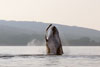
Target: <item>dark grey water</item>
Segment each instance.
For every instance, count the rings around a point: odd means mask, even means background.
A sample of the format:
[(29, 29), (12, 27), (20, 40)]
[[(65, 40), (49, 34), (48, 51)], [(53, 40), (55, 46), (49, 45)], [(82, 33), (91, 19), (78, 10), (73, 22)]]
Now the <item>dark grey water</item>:
[(4, 47), (0, 47), (0, 67), (100, 67), (100, 47), (65, 47), (64, 45), (63, 49), (64, 47), (64, 55), (60, 56), (52, 55), (46, 55), (46, 50), (44, 49), (46, 49), (43, 45), (42, 47), (38, 46), (39, 47), (35, 46), (25, 46), (27, 47), (23, 46), (16, 46), (18, 47), (11, 46), (7, 47), (8, 46)]

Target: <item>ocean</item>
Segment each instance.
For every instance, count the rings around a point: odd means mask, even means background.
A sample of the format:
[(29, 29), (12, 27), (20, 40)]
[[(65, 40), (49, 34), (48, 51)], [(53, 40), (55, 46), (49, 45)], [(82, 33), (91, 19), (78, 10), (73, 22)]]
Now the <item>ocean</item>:
[(64, 54), (62, 55), (56, 56), (58, 55), (46, 55), (46, 47), (44, 46), (0, 46), (0, 67), (100, 67), (100, 46), (63, 46), (63, 48)]

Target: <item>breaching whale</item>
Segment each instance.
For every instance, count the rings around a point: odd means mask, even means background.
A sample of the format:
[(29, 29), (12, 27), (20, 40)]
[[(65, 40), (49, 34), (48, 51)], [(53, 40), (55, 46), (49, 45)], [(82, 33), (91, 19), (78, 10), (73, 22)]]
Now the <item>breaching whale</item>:
[(62, 55), (63, 53), (62, 45), (59, 35), (59, 33), (56, 27), (51, 24), (47, 27), (46, 32), (45, 38), (46, 42), (47, 54), (50, 55)]

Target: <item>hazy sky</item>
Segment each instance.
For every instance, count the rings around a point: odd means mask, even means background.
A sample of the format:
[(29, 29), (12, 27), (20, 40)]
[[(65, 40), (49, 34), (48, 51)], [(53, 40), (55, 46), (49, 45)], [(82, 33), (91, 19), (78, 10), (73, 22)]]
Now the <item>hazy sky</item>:
[(32, 21), (38, 21), (51, 23), (55, 23), (67, 25), (76, 26), (86, 27), (100, 30), (100, 0), (0, 0), (0, 19), (7, 20), (21, 20), (25, 21), (23, 20)]

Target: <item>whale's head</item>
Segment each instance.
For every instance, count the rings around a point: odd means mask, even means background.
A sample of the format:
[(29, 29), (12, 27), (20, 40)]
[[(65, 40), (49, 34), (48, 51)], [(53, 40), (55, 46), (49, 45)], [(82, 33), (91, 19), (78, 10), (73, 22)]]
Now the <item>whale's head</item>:
[(52, 35), (58, 35), (58, 31), (56, 27), (54, 26), (53, 26), (49, 27), (49, 29), (47, 31), (47, 39)]
[(48, 33), (47, 36), (47, 43), (46, 41), (47, 45), (46, 43), (47, 47), (47, 50), (48, 54), (60, 55), (63, 54), (62, 45), (60, 40), (59, 33), (56, 27), (55, 26), (51, 26), (50, 28), (49, 26), (47, 33)]

